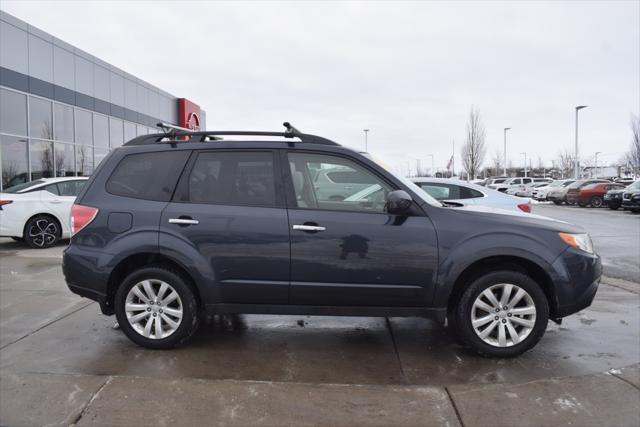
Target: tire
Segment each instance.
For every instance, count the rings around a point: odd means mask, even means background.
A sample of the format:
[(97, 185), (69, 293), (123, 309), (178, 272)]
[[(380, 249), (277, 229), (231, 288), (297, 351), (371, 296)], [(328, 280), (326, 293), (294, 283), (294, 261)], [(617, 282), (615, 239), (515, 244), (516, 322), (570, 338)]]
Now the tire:
[[(188, 341), (197, 330), (200, 319), (200, 313), (198, 303), (193, 290), (181, 276), (175, 272), (158, 266), (150, 266), (135, 271), (126, 277), (116, 293), (114, 302), (116, 318), (120, 327), (131, 341), (143, 347), (151, 349), (168, 349), (177, 347)], [(143, 281), (147, 282), (158, 297), (163, 283), (169, 285), (162, 296), (166, 300), (172, 295), (172, 291), (176, 292), (178, 297), (166, 304), (146, 304), (131, 290), (135, 287), (142, 286), (143, 296), (149, 296)], [(148, 335), (144, 337), (143, 323), (145, 327), (150, 320), (151, 324)], [(128, 311), (124, 307), (128, 302), (138, 308)], [(132, 322), (128, 319), (137, 316), (142, 318), (139, 322)], [(160, 323), (160, 338), (154, 338), (157, 334), (157, 322)], [(175, 314), (170, 314), (168, 310), (174, 310), (170, 313), (181, 312), (180, 321)], [(166, 319), (170, 320), (179, 326), (172, 328)]]
[(31, 248), (40, 249), (50, 248), (59, 242), (61, 235), (61, 228), (59, 222), (54, 218), (48, 215), (36, 215), (29, 220), (25, 226), (24, 230), (23, 239)]
[(620, 208), (620, 204), (618, 203), (611, 203), (611, 201), (608, 205), (608, 208), (612, 210), (618, 210)]
[[(520, 272), (504, 270), (487, 273), (473, 280), (463, 293), (453, 312), (454, 320), (453, 324), (460, 339), (463, 343), (482, 356), (505, 358), (515, 357), (535, 346), (545, 333), (549, 316), (549, 306), (546, 296), (540, 286), (528, 276)], [(501, 288), (507, 284), (511, 284), (525, 291), (527, 295), (521, 298), (516, 304), (515, 309), (521, 310), (535, 308), (535, 321), (531, 315), (523, 315), (511, 313), (512, 306), (506, 314), (502, 308), (499, 314), (494, 311), (486, 312), (474, 306), (474, 302), (485, 291), (491, 288), (490, 292), (496, 292), (496, 299), (501, 299)], [(481, 325), (479, 329), (483, 327), (492, 329), (486, 340), (495, 342), (490, 343), (481, 338), (478, 334), (485, 331), (476, 332), (472, 324), (473, 315), (493, 318)], [(509, 331), (509, 326), (522, 338), (518, 338), (520, 342), (514, 344)], [(502, 328), (506, 335), (505, 346), (500, 346), (498, 334)], [(528, 328), (515, 321), (516, 317), (520, 321), (533, 322), (533, 328)], [(517, 294), (516, 288), (512, 288), (511, 299)], [(489, 303), (484, 305), (492, 307)]]
[(603, 201), (602, 197), (597, 196), (593, 196), (590, 201), (590, 205), (595, 208), (599, 208), (603, 206)]
[(557, 200), (553, 200), (553, 203), (556, 205), (562, 205), (562, 201)]
[(571, 206), (575, 205), (575, 201), (571, 202), (568, 201), (568, 200), (564, 202), (566, 203), (566, 204), (570, 206)]
[(583, 208), (587, 206), (587, 203), (582, 202), (578, 202), (578, 205)]

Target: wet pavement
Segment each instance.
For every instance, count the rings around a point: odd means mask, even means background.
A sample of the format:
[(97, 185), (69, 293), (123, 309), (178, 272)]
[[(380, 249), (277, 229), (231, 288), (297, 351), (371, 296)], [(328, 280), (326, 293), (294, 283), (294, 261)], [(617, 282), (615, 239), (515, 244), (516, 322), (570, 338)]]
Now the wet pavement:
[[(592, 307), (566, 319), (561, 326), (550, 323), (546, 334), (535, 348), (518, 358), (504, 360), (482, 358), (460, 346), (445, 326), (421, 318), (392, 318), (240, 315), (210, 317), (186, 347), (169, 351), (149, 351), (133, 344), (113, 326), (114, 318), (101, 315), (98, 306), (67, 291), (60, 268), (62, 245), (46, 250), (31, 250), (10, 240), (0, 239), (0, 407), (0, 425), (32, 425), (47, 422), (116, 425), (176, 422), (187, 401), (194, 397), (191, 423), (198, 424), (214, 411), (228, 425), (299, 423), (291, 415), (301, 410), (306, 424), (321, 425), (395, 424), (412, 425), (417, 420), (430, 420), (426, 425), (482, 425), (475, 414), (483, 411), (478, 395), (516, 406), (517, 399), (543, 408), (556, 424), (583, 419), (582, 425), (603, 424), (591, 397), (580, 391), (582, 387), (601, 387), (598, 404), (620, 394), (612, 405), (623, 405), (610, 425), (640, 422), (640, 409), (639, 368), (620, 369), (640, 362), (640, 287), (632, 283), (624, 287), (602, 284)], [(182, 390), (169, 402), (145, 398), (144, 390), (159, 388)], [(141, 414), (154, 414), (144, 422), (125, 410), (136, 405), (121, 396), (142, 396)], [(103, 418), (117, 410), (125, 412), (114, 418)]]

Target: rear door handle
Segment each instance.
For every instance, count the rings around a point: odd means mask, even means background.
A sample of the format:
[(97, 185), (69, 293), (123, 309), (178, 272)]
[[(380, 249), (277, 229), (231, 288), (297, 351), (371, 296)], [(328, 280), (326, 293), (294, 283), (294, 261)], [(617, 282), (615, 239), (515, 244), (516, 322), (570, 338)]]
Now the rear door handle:
[(61, 200), (57, 199), (53, 199), (55, 200), (51, 200), (50, 203), (55, 204), (60, 204), (61, 202)]
[(306, 225), (293, 225), (293, 230), (307, 231), (311, 231), (315, 232), (324, 231), (326, 230), (326, 228), (322, 226)]
[(194, 219), (178, 218), (171, 218), (167, 221), (171, 224), (190, 225), (195, 225), (199, 224), (199, 221)]

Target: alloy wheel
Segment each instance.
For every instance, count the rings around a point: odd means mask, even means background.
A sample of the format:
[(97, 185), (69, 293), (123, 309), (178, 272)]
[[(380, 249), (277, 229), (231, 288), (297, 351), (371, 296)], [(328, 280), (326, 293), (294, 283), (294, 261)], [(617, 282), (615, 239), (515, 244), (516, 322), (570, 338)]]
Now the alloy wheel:
[(511, 347), (525, 340), (534, 328), (536, 319), (536, 308), (533, 300), (529, 293), (516, 285), (503, 283), (494, 285), (486, 289), (477, 296), (471, 309), (471, 323), (476, 334), (485, 343), (495, 347)]
[(179, 295), (173, 287), (166, 282), (154, 279), (147, 279), (137, 283), (129, 290), (125, 302), (125, 314), (130, 325), (137, 333), (149, 339), (156, 340), (167, 338), (179, 328), (183, 317), (183, 305)]
[(57, 240), (58, 228), (56, 223), (50, 219), (40, 218), (35, 221), (29, 228), (28, 233), (28, 238), (32, 241), (35, 246), (42, 247), (50, 246)]

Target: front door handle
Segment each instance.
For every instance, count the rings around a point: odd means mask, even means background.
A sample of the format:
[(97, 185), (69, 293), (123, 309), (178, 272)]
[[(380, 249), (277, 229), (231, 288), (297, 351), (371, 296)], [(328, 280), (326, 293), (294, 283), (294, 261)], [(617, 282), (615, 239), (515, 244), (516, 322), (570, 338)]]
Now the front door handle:
[(167, 221), (171, 224), (190, 225), (195, 225), (199, 224), (199, 221), (194, 219), (180, 218), (171, 218)]
[(326, 228), (322, 226), (312, 225), (293, 225), (293, 230), (310, 231), (315, 232), (324, 231), (327, 229)]

